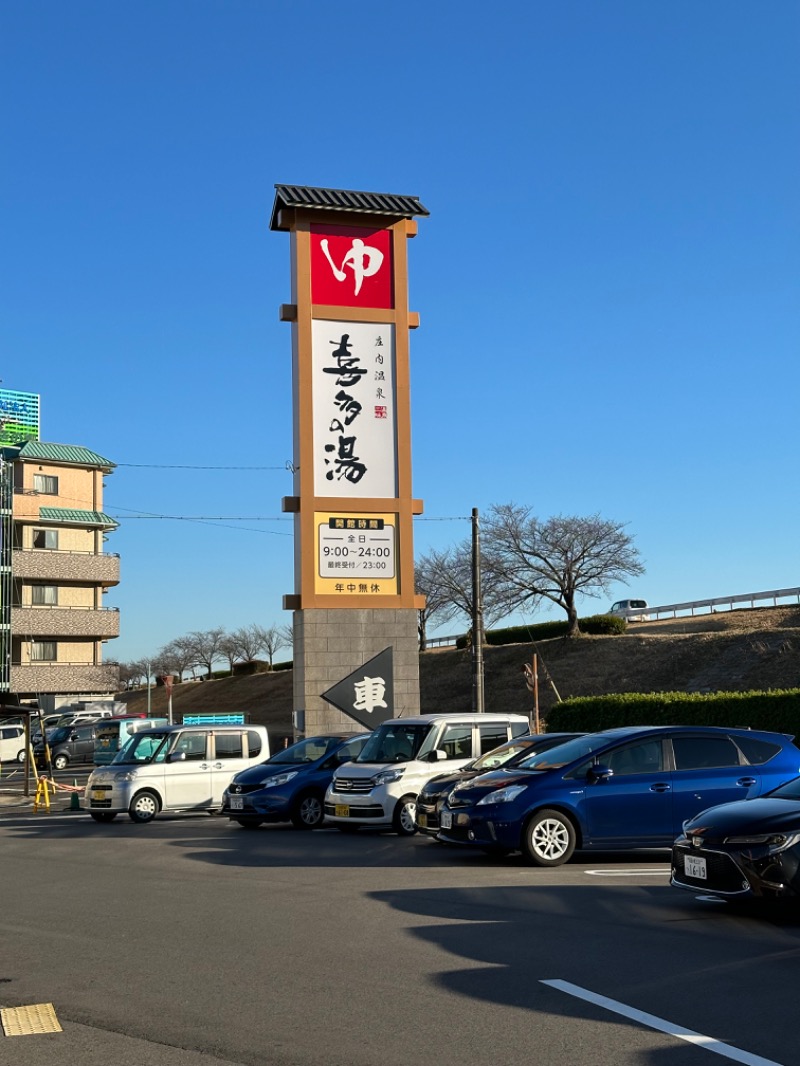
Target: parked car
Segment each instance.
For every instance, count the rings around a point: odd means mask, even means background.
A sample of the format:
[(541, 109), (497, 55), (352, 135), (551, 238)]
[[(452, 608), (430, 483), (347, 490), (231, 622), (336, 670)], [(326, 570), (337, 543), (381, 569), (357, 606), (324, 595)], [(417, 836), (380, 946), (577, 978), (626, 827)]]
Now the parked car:
[(416, 833), (415, 811), (417, 795), (426, 782), (446, 770), (454, 770), (513, 737), (526, 734), (529, 728), (528, 717), (512, 714), (462, 714), (426, 715), (385, 720), (371, 736), (355, 761), (335, 771), (325, 798), (325, 821), (344, 831), (351, 831), (361, 826), (390, 827), (401, 836)]
[(268, 735), (264, 726), (182, 725), (167, 725), (137, 732), (128, 741), (109, 766), (94, 770), (87, 781), (84, 802), (93, 819), (100, 822), (111, 822), (118, 813), (126, 812), (135, 823), (148, 823), (161, 811), (215, 811), (221, 807), (223, 793), (235, 773), (263, 760), (269, 753)]
[(687, 821), (673, 847), (671, 884), (679, 888), (731, 898), (773, 900), (800, 898), (800, 777), (789, 781), (761, 797), (707, 808)]
[(576, 733), (553, 733), (549, 734), (534, 734), (518, 737), (485, 754), (451, 773), (436, 776), (425, 784), (417, 797), (416, 812), (416, 824), (419, 831), (434, 837), (439, 833), (439, 809), (455, 786), (492, 770), (502, 767), (509, 769), (537, 751), (542, 751), (584, 734)]
[[(46, 732), (52, 766), (57, 769), (62, 770), (72, 763), (94, 763), (95, 727), (93, 723), (80, 723), (82, 724), (60, 726)], [(36, 766), (45, 767), (47, 762), (45, 747), (40, 734), (32, 745)]]
[(575, 849), (609, 849), (671, 846), (684, 821), (707, 807), (761, 794), (800, 774), (800, 751), (785, 734), (735, 729), (677, 726), (617, 728), (581, 737), (525, 759), (513, 769), (492, 771), (455, 787), (440, 810), (440, 838), (490, 851), (521, 851), (528, 862), (541, 866), (557, 866), (567, 861)]
[(0, 727), (0, 763), (14, 762), (19, 763), (25, 763), (25, 731), (23, 725), (2, 723)]
[(64, 713), (60, 715), (56, 723), (57, 726), (63, 726), (95, 722), (103, 719), (112, 717), (112, 713), (110, 710), (99, 709), (95, 710), (83, 710)]
[(607, 613), (631, 621), (650, 621), (650, 615), (641, 613), (648, 608), (648, 604), (645, 600), (639, 599), (630, 599), (618, 601), (614, 603)]
[(107, 765), (111, 763), (133, 734), (142, 730), (169, 724), (167, 718), (155, 717), (148, 718), (137, 714), (104, 719), (98, 721), (95, 726), (95, 741), (94, 762), (96, 766)]
[(306, 738), (278, 752), (265, 762), (237, 773), (223, 793), (221, 812), (246, 829), (255, 829), (265, 822), (291, 822), (297, 829), (314, 829), (322, 824), (324, 816), (324, 798), (335, 769), (351, 761), (360, 753), (370, 733), (352, 734), (327, 734)]

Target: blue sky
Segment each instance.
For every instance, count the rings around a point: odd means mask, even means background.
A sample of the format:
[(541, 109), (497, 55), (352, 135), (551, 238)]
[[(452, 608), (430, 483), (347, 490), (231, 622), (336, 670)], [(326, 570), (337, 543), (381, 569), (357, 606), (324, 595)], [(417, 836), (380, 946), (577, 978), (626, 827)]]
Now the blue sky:
[[(122, 521), (108, 546), (122, 555), (122, 583), (106, 599), (121, 610), (121, 637), (107, 652), (124, 660), (142, 656), (189, 630), (289, 622), (280, 597), (292, 589), (292, 525), (280, 513), (280, 498), (291, 493), (290, 336), (276, 309), (289, 299), (288, 237), (268, 230), (274, 182), (415, 194), (431, 210), (410, 246), (411, 308), (422, 315), (412, 339), (414, 491), (427, 508), (415, 525), (416, 554), (466, 538), (470, 509), (514, 500), (542, 515), (596, 513), (627, 524), (648, 570), (626, 592), (655, 604), (800, 585), (797, 563), (797, 423), (799, 311), (800, 9), (794, 2), (566, 0), (488, 5), (466, 2), (384, 4), (249, 0), (37, 0), (4, 5), (0, 17), (1, 246), (0, 367), (1, 387), (41, 393), (43, 440), (88, 445), (120, 465), (107, 484), (106, 510)], [(221, 522), (136, 517), (142, 514), (231, 519)], [(582, 614), (608, 607), (604, 598), (582, 603)]]

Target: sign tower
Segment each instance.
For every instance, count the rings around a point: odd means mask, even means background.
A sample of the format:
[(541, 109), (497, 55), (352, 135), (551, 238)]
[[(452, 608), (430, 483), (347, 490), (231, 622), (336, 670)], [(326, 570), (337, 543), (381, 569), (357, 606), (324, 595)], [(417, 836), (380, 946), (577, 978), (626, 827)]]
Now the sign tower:
[[(283, 500), (283, 510), (295, 515), (295, 586), (282, 605), (293, 612), (295, 730), (306, 733), (353, 727), (354, 723), (322, 695), (352, 674), (356, 685), (360, 668), (388, 649), (392, 678), (369, 678), (376, 723), (387, 716), (419, 713), (417, 610), (425, 603), (414, 591), (413, 515), (422, 513), (422, 502), (412, 498), (409, 360), (409, 331), (419, 325), (419, 316), (408, 309), (407, 240), (417, 234), (415, 218), (429, 213), (414, 196), (277, 185), (270, 229), (290, 232), (292, 302), (281, 306), (280, 320), (292, 323), (294, 439), (294, 495)], [(380, 680), (392, 704), (381, 698)]]

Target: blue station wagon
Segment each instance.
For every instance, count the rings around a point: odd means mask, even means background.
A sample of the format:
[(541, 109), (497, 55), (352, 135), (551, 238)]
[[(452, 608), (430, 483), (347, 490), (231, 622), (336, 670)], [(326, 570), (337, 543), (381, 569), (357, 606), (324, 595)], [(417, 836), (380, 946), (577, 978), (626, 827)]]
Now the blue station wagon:
[(673, 726), (618, 728), (581, 737), (527, 758), (509, 770), (499, 769), (455, 786), (439, 808), (439, 839), (501, 853), (520, 850), (527, 861), (537, 866), (557, 866), (567, 861), (575, 849), (670, 847), (685, 821), (707, 807), (762, 795), (800, 773), (800, 751), (785, 734), (736, 729)]

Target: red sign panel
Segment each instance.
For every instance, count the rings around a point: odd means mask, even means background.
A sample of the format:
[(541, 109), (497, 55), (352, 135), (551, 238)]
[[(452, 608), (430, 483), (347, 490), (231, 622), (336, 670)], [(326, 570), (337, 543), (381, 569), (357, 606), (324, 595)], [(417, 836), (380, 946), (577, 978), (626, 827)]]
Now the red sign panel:
[(394, 307), (392, 241), (391, 230), (321, 225), (313, 225), (311, 229), (311, 276), (312, 304), (323, 305), (388, 309)]

